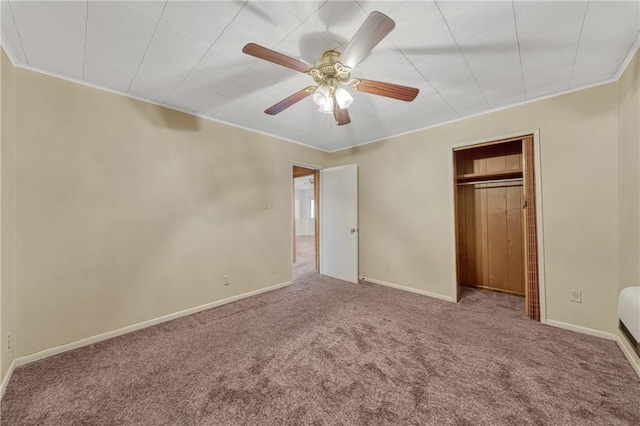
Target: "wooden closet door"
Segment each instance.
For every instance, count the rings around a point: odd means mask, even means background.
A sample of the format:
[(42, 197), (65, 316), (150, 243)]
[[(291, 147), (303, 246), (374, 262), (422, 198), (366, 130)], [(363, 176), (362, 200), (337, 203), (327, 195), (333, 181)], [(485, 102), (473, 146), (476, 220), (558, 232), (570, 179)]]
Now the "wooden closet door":
[(488, 287), (494, 289), (516, 294), (524, 295), (523, 279), (524, 275), (523, 265), (522, 228), (522, 211), (521, 207), (522, 183), (516, 182), (497, 183), (487, 185), (487, 210), (488, 222), (487, 229)]
[(483, 287), (489, 287), (489, 261), (488, 256), (489, 238), (488, 240), (489, 224), (487, 186), (486, 184), (473, 184), (474, 194), (474, 209), (471, 213), (474, 218), (475, 233), (474, 238), (474, 264), (476, 272), (475, 281), (469, 284)]
[(507, 290), (508, 286), (507, 248), (506, 199), (506, 189), (502, 184), (491, 184), (486, 187), (487, 208), (487, 249), (488, 271), (488, 280), (487, 287), (495, 289)]
[(487, 288), (524, 296), (523, 230), (521, 201), (522, 197), (522, 182), (516, 181), (474, 184), (459, 186), (457, 194), (459, 275), (460, 284)]

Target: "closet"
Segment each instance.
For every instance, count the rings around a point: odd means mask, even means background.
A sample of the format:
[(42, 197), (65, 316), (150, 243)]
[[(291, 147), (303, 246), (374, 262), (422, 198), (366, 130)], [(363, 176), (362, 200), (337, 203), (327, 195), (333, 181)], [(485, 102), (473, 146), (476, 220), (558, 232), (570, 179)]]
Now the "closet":
[(518, 295), (525, 296), (525, 251), (524, 218), (523, 209), (525, 202), (523, 191), (523, 139), (455, 150), (455, 166), (458, 274), (459, 284), (467, 286), (478, 287)]

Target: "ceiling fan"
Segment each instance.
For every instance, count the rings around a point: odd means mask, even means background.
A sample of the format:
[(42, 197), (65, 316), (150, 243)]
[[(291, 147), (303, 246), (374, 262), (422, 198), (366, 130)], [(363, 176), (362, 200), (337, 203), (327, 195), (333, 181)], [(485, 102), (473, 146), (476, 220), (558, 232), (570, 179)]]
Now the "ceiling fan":
[(400, 85), (364, 79), (351, 79), (351, 69), (367, 57), (370, 52), (395, 26), (395, 22), (387, 16), (374, 10), (368, 17), (353, 37), (344, 47), (341, 52), (334, 50), (327, 50), (317, 62), (312, 66), (293, 58), (251, 42), (243, 47), (243, 53), (310, 75), (317, 85), (304, 88), (265, 110), (266, 114), (275, 115), (312, 94), (314, 101), (322, 112), (334, 115), (337, 125), (344, 125), (350, 123), (350, 117), (347, 109), (353, 100), (350, 94), (344, 87), (349, 87), (360, 92), (373, 94), (410, 102), (417, 96), (419, 89)]

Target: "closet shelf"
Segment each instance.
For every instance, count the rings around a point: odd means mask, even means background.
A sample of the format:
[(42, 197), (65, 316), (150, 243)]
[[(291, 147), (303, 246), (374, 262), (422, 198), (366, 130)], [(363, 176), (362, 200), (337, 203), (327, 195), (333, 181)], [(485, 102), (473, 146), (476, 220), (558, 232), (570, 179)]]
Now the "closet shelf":
[(459, 175), (455, 178), (457, 183), (464, 183), (471, 182), (479, 180), (487, 181), (488, 180), (493, 180), (513, 178), (521, 178), (523, 174), (521, 168), (516, 170), (512, 170), (495, 172), (485, 173), (478, 173)]

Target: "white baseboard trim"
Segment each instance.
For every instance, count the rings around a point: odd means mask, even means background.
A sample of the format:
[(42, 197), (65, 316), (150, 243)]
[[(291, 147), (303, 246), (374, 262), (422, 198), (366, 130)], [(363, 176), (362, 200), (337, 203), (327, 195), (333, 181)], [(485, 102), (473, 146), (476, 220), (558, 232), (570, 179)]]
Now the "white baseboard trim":
[(618, 345), (627, 359), (640, 379), (640, 359), (636, 356), (632, 352), (619, 335), (616, 335), (616, 341)]
[(0, 401), (4, 395), (6, 389), (16, 366), (15, 359), (10, 365), (8, 370), (4, 377), (0, 386)]
[(580, 326), (555, 320), (547, 319), (546, 324), (547, 325), (580, 333), (615, 341), (617, 336), (615, 334), (598, 330)]
[(371, 283), (384, 286), (393, 288), (405, 291), (430, 297), (447, 301), (452, 302), (455, 300), (452, 297), (413, 288), (393, 283), (383, 281), (367, 277), (361, 276), (360, 279), (365, 281)]
[[(247, 298), (253, 296), (285, 287), (292, 283), (288, 281), (245, 293), (191, 308), (135, 324), (122, 328), (97, 335), (45, 350), (32, 354), (20, 357), (14, 360), (15, 367), (17, 367), (55, 355), (125, 334), (182, 317)], [(8, 373), (6, 380), (8, 382), (10, 376)]]

